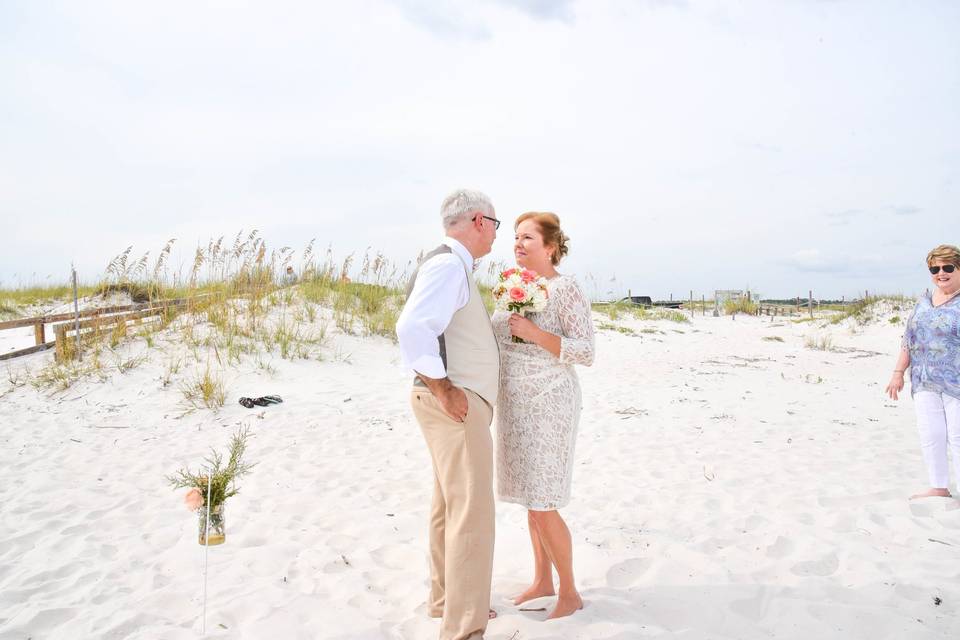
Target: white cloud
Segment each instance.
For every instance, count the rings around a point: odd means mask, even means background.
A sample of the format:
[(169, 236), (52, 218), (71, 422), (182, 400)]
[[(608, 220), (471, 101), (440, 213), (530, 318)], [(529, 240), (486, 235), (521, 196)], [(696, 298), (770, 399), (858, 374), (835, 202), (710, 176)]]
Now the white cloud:
[[(126, 245), (156, 252), (173, 235), (186, 255), (197, 241), (258, 227), (271, 246), (301, 246), (313, 236), (343, 253), (373, 246), (402, 263), (438, 236), (437, 209), (444, 194), (459, 185), (488, 191), (504, 219), (533, 208), (558, 212), (573, 239), (566, 270), (660, 297), (750, 284), (775, 296), (800, 271), (828, 296), (858, 290), (880, 272), (841, 268), (846, 257), (885, 249), (891, 289), (922, 288), (927, 281), (913, 277), (914, 256), (941, 242), (957, 241), (950, 216), (958, 211), (959, 124), (951, 107), (960, 101), (960, 87), (942, 79), (958, 76), (960, 9), (943, 4), (922, 13), (890, 3), (867, 12), (847, 4), (685, 2), (429, 2), (361, 0), (353, 3), (192, 3), (6, 4), (0, 7), (0, 190), (0, 219), (16, 240), (0, 256), (0, 286), (65, 269), (72, 258), (90, 280)], [(493, 257), (509, 258), (509, 229), (504, 225)]]
[(836, 257), (828, 257), (818, 249), (803, 249), (793, 253), (787, 261), (789, 265), (803, 272), (826, 273), (842, 273), (848, 269), (848, 265), (847, 261)]

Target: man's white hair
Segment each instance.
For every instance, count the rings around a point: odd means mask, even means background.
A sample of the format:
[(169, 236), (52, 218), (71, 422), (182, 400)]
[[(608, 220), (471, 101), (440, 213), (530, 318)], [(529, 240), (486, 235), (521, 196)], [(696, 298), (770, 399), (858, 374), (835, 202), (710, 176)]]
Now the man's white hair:
[(473, 214), (480, 213), (487, 216), (494, 216), (494, 208), (488, 196), (478, 191), (463, 189), (458, 189), (447, 196), (444, 200), (441, 207), (441, 213), (444, 229), (449, 229), (460, 221), (468, 218)]

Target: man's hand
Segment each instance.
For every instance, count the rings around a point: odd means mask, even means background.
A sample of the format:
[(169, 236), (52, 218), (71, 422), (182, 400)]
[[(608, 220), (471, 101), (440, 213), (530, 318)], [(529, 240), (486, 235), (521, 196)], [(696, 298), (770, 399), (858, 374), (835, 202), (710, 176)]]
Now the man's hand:
[(464, 422), (468, 411), (468, 401), (465, 393), (462, 389), (451, 384), (449, 388), (441, 395), (437, 396), (444, 410), (450, 417), (459, 422)]
[(448, 378), (437, 379), (429, 378), (418, 372), (418, 376), (427, 386), (440, 403), (445, 413), (458, 422), (464, 422), (468, 409), (468, 401), (465, 392), (460, 388), (453, 385)]

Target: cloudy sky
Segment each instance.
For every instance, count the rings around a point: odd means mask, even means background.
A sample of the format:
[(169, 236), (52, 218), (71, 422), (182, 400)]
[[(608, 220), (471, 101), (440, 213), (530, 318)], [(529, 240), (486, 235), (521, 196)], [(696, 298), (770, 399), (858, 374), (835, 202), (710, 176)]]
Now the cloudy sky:
[[(954, 1), (679, 0), (356, 0), (349, 2), (37, 2), (0, 2), (0, 229), (0, 288), (65, 280), (72, 261), (85, 281), (97, 280), (110, 258), (128, 246), (155, 255), (169, 238), (177, 238), (174, 266), (189, 264), (196, 245), (257, 228), (270, 246), (302, 249), (311, 238), (340, 255), (372, 247), (401, 264), (439, 239), (439, 203), (447, 192), (460, 185), (487, 191), (504, 220), (528, 210), (554, 210), (573, 241), (562, 270), (577, 274), (596, 297), (632, 291), (662, 297), (748, 287), (769, 296), (852, 296), (862, 290), (914, 293), (929, 285), (922, 260), (934, 244), (960, 244), (960, 5)], [(512, 229), (504, 225), (491, 257), (510, 260)]]

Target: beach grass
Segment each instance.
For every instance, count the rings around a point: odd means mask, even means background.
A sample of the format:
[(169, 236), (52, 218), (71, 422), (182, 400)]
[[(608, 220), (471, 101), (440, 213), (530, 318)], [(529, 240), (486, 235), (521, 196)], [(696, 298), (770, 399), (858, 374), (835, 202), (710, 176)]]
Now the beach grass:
[(740, 299), (730, 299), (725, 301), (723, 306), (724, 310), (727, 315), (732, 315), (736, 313), (741, 313), (750, 315), (754, 315), (757, 313), (758, 305), (750, 300), (744, 298)]
[(625, 317), (646, 321), (656, 321), (663, 320), (682, 324), (691, 322), (689, 314), (679, 310), (654, 307), (646, 307), (625, 302), (598, 302), (591, 305), (592, 310), (607, 316), (612, 322)]
[(809, 349), (820, 351), (834, 351), (833, 337), (828, 334), (817, 336), (807, 336), (804, 340), (804, 346)]
[(879, 294), (861, 299), (839, 308), (839, 312), (830, 317), (830, 323), (838, 324), (851, 318), (858, 325), (863, 326), (877, 319), (882, 307), (888, 307), (892, 311), (901, 311), (905, 308), (914, 304), (915, 300), (901, 294)]
[[(119, 294), (137, 303), (185, 298), (188, 302), (182, 307), (165, 307), (151, 322), (121, 322), (84, 331), (82, 338), (83, 362), (76, 362), (76, 349), (72, 340), (62, 350), (62, 361), (50, 363), (37, 371), (30, 382), (40, 389), (65, 390), (78, 380), (93, 374), (106, 375), (100, 356), (104, 349), (119, 352), (141, 338), (147, 347), (175, 351), (160, 383), (166, 387), (189, 373), (188, 361), (202, 368), (202, 372), (179, 382), (186, 403), (194, 408), (219, 408), (224, 368), (252, 358), (259, 369), (270, 370), (269, 360), (275, 356), (282, 359), (323, 358), (331, 326), (348, 335), (385, 337), (396, 342), (395, 325), (405, 299), (401, 285), (406, 282), (406, 270), (394, 266), (381, 254), (367, 251), (355, 268), (353, 253), (336, 263), (331, 248), (322, 257), (315, 254), (312, 240), (298, 256), (289, 246), (270, 250), (257, 231), (237, 234), (230, 243), (222, 237), (197, 248), (188, 270), (171, 273), (166, 266), (174, 241), (168, 241), (152, 261), (149, 252), (133, 259), (130, 246), (110, 260), (99, 284), (79, 286), (79, 295), (88, 300)], [(0, 312), (13, 317), (37, 314), (37, 304), (67, 303), (72, 300), (72, 286), (47, 286), (0, 290)], [(109, 369), (123, 374), (139, 365), (139, 357), (125, 354)], [(176, 337), (161, 340), (166, 333)]]

